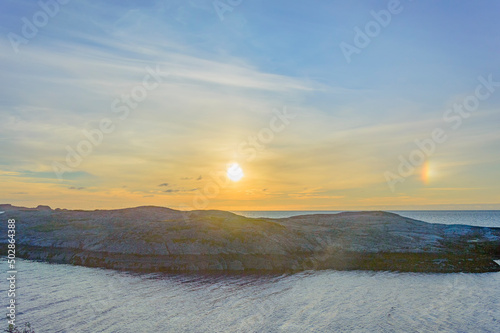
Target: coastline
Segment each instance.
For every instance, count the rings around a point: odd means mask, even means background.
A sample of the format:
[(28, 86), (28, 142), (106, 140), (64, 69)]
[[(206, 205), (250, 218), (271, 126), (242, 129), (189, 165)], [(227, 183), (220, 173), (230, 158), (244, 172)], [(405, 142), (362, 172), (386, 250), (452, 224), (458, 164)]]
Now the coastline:
[(247, 255), (186, 255), (152, 256), (99, 252), (82, 251), (77, 249), (37, 247), (33, 246), (20, 246), (18, 258), (57, 264), (67, 264), (80, 266), (111, 269), (121, 271), (125, 271), (149, 273), (157, 272), (180, 273), (192, 272), (207, 273), (219, 272), (276, 274), (301, 272), (311, 270), (327, 270), (350, 271), (354, 270), (426, 273), (481, 273), (500, 272), (500, 265), (488, 256), (474, 257), (458, 257), (452, 254), (445, 255), (432, 253), (339, 253), (335, 256), (318, 260), (318, 256), (304, 253), (293, 256)]
[(249, 218), (223, 211), (203, 211), (183, 212), (161, 207), (142, 207), (105, 211), (84, 211), (56, 210), (43, 206), (33, 209), (0, 205), (9, 217), (17, 218), (17, 257), (22, 258), (57, 263), (143, 272), (268, 272), (285, 273), (325, 269), (444, 273), (461, 272), (476, 273), (500, 271), (500, 266), (492, 260), (500, 260), (500, 228), (432, 224), (385, 212), (349, 212), (334, 214), (303, 215), (277, 219), (265, 218)]

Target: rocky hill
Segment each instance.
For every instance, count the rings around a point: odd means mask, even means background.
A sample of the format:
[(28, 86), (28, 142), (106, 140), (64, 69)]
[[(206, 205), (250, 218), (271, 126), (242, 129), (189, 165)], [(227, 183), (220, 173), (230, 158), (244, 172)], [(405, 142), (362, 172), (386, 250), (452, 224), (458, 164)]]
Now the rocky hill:
[[(275, 271), (286, 272), (313, 269), (357, 269), (426, 272), (477, 272), (500, 271), (500, 267), (492, 260), (500, 258), (500, 229), (457, 225), (432, 224), (384, 212), (351, 212), (323, 215), (307, 215), (281, 219), (259, 218), (248, 218), (224, 211), (201, 211), (183, 212), (166, 208), (152, 206), (113, 210), (97, 210), (91, 211), (55, 209), (45, 206), (29, 208), (0, 205), (3, 235), (7, 235), (7, 218), (16, 218), (17, 256), (34, 260), (136, 271)], [(6, 253), (6, 245), (2, 244), (2, 253)]]

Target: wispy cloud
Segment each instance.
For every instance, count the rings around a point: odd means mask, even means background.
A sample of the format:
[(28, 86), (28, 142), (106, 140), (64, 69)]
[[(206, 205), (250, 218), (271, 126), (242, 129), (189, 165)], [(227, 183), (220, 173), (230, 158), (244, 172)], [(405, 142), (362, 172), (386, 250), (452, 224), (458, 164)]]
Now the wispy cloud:
[[(71, 2), (15, 56), (7, 39), (0, 39), (0, 86), (2, 90), (0, 134), (2, 149), (0, 160), (1, 201), (12, 200), (12, 193), (24, 193), (22, 199), (34, 203), (51, 201), (63, 206), (111, 207), (142, 204), (181, 205), (192, 201), (194, 195), (213, 180), (212, 172), (225, 172), (228, 162), (240, 162), (246, 177), (226, 187), (210, 204), (221, 209), (243, 202), (250, 207), (314, 207), (372, 205), (377, 207), (385, 202), (428, 205), (435, 202), (500, 200), (498, 186), (490, 181), (499, 177), (498, 97), (489, 99), (440, 147), (428, 162), (434, 174), (426, 185), (419, 179), (419, 170), (400, 187), (405, 196), (388, 195), (382, 173), (398, 163), (398, 156), (412, 150), (416, 139), (426, 138), (431, 130), (443, 125), (442, 112), (474, 87), (476, 77), (490, 71), (498, 81), (498, 59), (494, 52), (498, 22), (493, 18), (497, 5), (476, 4), (457, 7), (452, 21), (446, 5), (414, 4), (419, 8), (411, 20), (398, 21), (348, 67), (338, 50), (338, 44), (362, 19), (358, 4), (344, 2), (307, 4), (281, 1), (258, 4), (249, 2), (221, 24), (210, 1), (101, 2), (84, 0)], [(52, 161), (66, 161), (69, 149), (88, 139), (82, 131), (96, 129), (103, 118), (118, 119), (112, 101), (127, 94), (144, 79), (146, 65), (170, 73), (159, 88), (155, 90), (88, 155), (78, 168), (67, 172), (62, 182), (53, 174)], [(272, 110), (287, 105), (297, 116), (296, 121), (267, 144), (249, 164), (238, 153), (238, 145), (251, 140), (269, 121)], [(21, 0), (6, 2), (0, 14), (0, 32), (20, 32), (22, 18), (38, 8), (35, 1)], [(456, 41), (435, 33), (446, 23), (455, 28)], [(490, 19), (471, 19), (471, 9)], [(363, 13), (369, 13), (372, 5), (362, 4)], [(430, 11), (437, 15), (421, 15)]]

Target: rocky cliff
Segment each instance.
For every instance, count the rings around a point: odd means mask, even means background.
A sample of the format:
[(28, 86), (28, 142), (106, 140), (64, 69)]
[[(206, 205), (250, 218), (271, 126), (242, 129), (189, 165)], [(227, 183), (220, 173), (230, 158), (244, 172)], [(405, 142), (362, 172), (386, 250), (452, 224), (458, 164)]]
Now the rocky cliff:
[[(431, 224), (384, 212), (352, 212), (324, 215), (309, 215), (278, 219), (263, 218), (253, 219), (222, 211), (199, 211), (185, 212), (159, 207), (142, 207), (114, 210), (96, 210), (92, 211), (52, 209), (46, 206), (28, 208), (0, 205), (3, 235), (7, 234), (7, 218), (16, 218), (17, 256), (35, 260), (128, 270), (145, 271), (295, 271), (311, 269), (358, 269), (427, 272), (477, 272), (500, 271), (500, 267), (492, 260), (500, 258), (500, 228), (488, 228), (458, 225)], [(2, 252), (6, 253), (6, 245), (2, 244)]]

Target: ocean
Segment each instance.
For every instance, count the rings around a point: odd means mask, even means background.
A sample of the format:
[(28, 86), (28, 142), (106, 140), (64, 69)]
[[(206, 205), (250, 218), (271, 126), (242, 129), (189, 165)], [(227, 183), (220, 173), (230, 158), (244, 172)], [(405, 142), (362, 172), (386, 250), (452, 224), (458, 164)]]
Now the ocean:
[[(120, 272), (111, 270), (17, 260), (17, 324), (29, 321), (37, 333), (54, 332), (261, 332), (500, 332), (500, 273), (467, 274), (463, 273), (437, 274), (358, 271), (308, 271), (295, 274), (271, 275), (231, 274), (144, 274)], [(500, 227), (500, 211), (398, 211), (401, 215), (434, 223), (461, 224)], [(245, 216), (279, 218), (293, 215), (328, 212), (239, 212)], [(7, 283), (2, 283), (0, 290), (3, 305), (7, 306)], [(8, 268), (6, 259), (1, 259), (0, 264), (6, 276)], [(5, 319), (0, 329), (8, 326)]]

